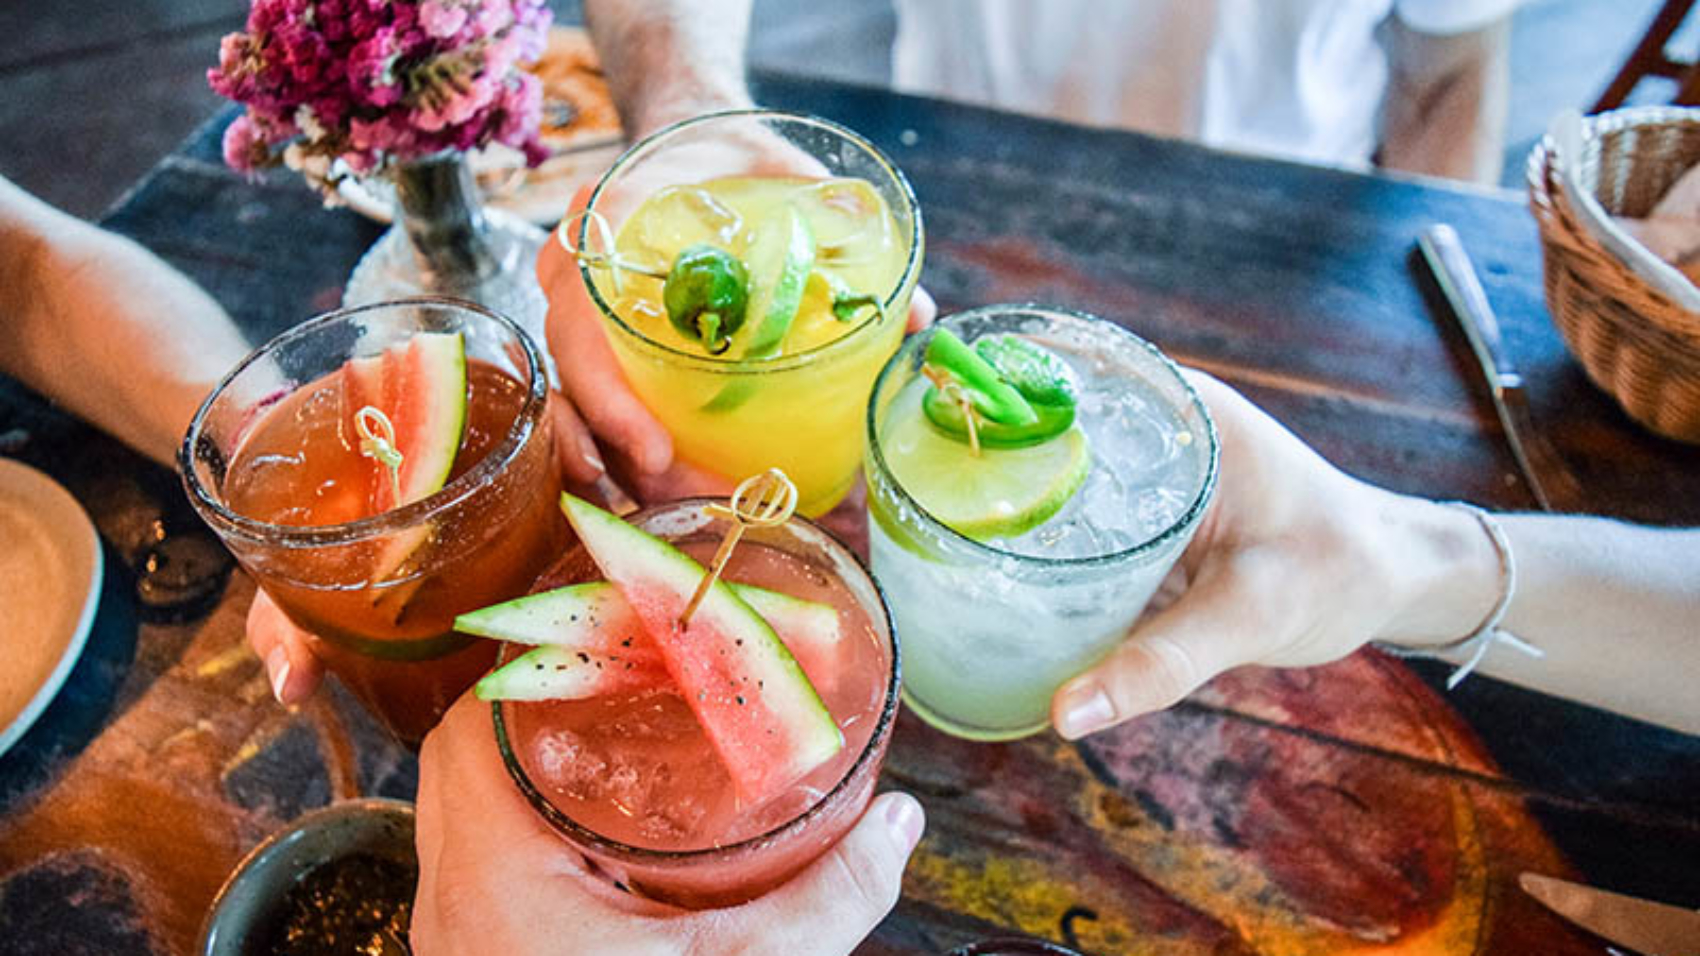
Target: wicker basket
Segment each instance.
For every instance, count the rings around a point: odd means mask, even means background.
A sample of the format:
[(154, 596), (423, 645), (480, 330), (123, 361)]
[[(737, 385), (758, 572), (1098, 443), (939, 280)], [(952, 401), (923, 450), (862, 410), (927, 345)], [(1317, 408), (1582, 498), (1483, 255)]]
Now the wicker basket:
[[(1530, 204), (1542, 234), (1546, 301), (1561, 334), (1594, 383), (1614, 397), (1629, 416), (1660, 435), (1700, 444), (1700, 315), (1684, 309), (1647, 284), (1587, 231), (1560, 189), (1547, 159), (1554, 146), (1549, 137), (1532, 151), (1528, 165)], [(1700, 109), (1640, 106), (1587, 118), (1580, 179), (1610, 214), (1643, 218), (1683, 173), (1700, 161)]]

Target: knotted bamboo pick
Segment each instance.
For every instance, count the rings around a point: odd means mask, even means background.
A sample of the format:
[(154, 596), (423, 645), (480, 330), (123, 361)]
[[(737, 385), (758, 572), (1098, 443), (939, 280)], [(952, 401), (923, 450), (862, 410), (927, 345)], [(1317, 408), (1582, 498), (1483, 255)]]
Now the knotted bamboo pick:
[(729, 507), (716, 504), (709, 506), (710, 512), (720, 517), (730, 518), (733, 523), (724, 536), (708, 570), (679, 619), (679, 627), (684, 630), (719, 575), (747, 528), (777, 526), (790, 519), (796, 508), (799, 493), (793, 482), (779, 468), (771, 468), (740, 483), (731, 496)]

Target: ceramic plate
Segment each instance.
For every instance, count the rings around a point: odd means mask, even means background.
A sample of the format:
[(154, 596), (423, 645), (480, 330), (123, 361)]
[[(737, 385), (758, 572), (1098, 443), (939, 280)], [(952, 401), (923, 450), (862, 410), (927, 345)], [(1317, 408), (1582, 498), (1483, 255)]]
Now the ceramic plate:
[(83, 649), (95, 616), (103, 570), (100, 541), (86, 513), (66, 490), (41, 472), (12, 460), (0, 459), (0, 560), (0, 678), (0, 753), (4, 753), (31, 727), (63, 685)]

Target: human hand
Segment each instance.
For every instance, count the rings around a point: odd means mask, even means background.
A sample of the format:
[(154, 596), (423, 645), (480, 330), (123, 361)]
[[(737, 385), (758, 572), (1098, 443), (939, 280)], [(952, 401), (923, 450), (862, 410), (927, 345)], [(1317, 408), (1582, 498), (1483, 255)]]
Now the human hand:
[(411, 933), (412, 950), (419, 955), (494, 953), (525, 956), (571, 952), (619, 954), (782, 954), (800, 956), (848, 953), (874, 928), (899, 898), (902, 871), (925, 825), (920, 805), (906, 794), (886, 793), (872, 802), (861, 820), (839, 844), (795, 878), (761, 898), (730, 909), (690, 912), (623, 893), (586, 868), (583, 860), (541, 821), (512, 785), (495, 746), (489, 706), (467, 694), (427, 738), (421, 750), (416, 842), (421, 867)]
[[(572, 421), (576, 429), (562, 428), (573, 451), (563, 455), (569, 477), (581, 482), (592, 482), (606, 470), (597, 442), (610, 453), (618, 479), (641, 501), (655, 502), (697, 495), (724, 495), (730, 492), (733, 481), (674, 458), (672, 437), (630, 388), (607, 339), (601, 317), (586, 288), (578, 265), (553, 236), (540, 252), (536, 274), (550, 301), (546, 325), (548, 345), (561, 375), (563, 392), (578, 413)], [(937, 306), (925, 289), (917, 287), (911, 299), (907, 326), (911, 332), (927, 327), (936, 316)], [(575, 198), (569, 218), (586, 207), (589, 195), (588, 187)], [(577, 425), (579, 415), (588, 426)]]
[(1281, 425), (1221, 381), (1190, 370), (1186, 374), (1212, 413), (1221, 439), (1220, 474), (1215, 497), (1179, 565), (1187, 588), (1173, 604), (1142, 619), (1121, 646), (1100, 664), (1060, 687), (1052, 701), (1052, 722), (1062, 736), (1075, 739), (1175, 703), (1219, 673), (1242, 665), (1311, 666), (1342, 658), (1373, 638), (1413, 645), (1444, 643), (1467, 634), (1483, 620), (1497, 599), (1498, 556), (1476, 519), (1461, 510), (1375, 488), (1338, 470)]
[[(246, 619), (246, 635), (250, 645), (265, 667), (274, 697), (282, 704), (293, 705), (309, 699), (322, 681), (326, 667), (314, 652), (310, 634), (293, 623), (263, 589), (258, 589)], [(551, 390), (548, 399), (548, 420), (559, 465), (568, 481), (569, 488), (581, 494), (596, 494), (593, 483), (602, 473), (600, 459), (595, 458), (595, 444), (570, 404)]]
[(269, 595), (261, 588), (256, 593), (246, 620), (246, 633), (250, 646), (265, 666), (274, 697), (282, 704), (293, 705), (309, 698), (323, 680), (324, 665), (312, 651), (309, 634), (290, 621)]

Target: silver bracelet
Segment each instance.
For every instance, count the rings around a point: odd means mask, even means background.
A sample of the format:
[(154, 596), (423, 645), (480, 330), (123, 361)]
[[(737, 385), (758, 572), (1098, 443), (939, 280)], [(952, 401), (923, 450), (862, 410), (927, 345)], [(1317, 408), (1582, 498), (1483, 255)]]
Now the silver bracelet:
[(1468, 652), (1465, 661), (1454, 669), (1444, 685), (1449, 690), (1454, 689), (1475, 670), (1495, 643), (1502, 642), (1524, 654), (1536, 658), (1545, 657), (1541, 649), (1499, 627), (1514, 597), (1517, 581), (1517, 568), (1509, 542), (1496, 518), (1487, 511), (1468, 503), (1455, 501), (1442, 504), (1470, 513), (1486, 532), (1496, 551), (1499, 563), (1501, 587), (1498, 599), (1478, 628), (1459, 639), (1445, 645), (1417, 648), (1383, 642), (1374, 642), (1377, 647), (1395, 656), (1405, 658), (1442, 658), (1457, 652)]

